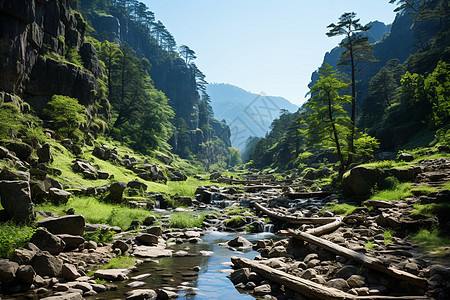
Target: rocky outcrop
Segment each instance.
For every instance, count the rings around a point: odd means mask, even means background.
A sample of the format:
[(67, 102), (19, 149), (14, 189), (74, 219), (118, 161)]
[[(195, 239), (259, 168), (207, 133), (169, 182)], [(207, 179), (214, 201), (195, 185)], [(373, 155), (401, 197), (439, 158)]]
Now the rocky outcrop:
[[(0, 34), (1, 38), (0, 47), (0, 90), (21, 96), (39, 112), (46, 104), (52, 95), (59, 94), (77, 98), (82, 104), (87, 105), (93, 101), (96, 84), (96, 76), (100, 78), (102, 71), (95, 52), (91, 44), (82, 42), (84, 38), (82, 19), (72, 14), (70, 8), (65, 0), (32, 1), (18, 1), (0, 0)], [(73, 47), (80, 50), (85, 68), (64, 61), (65, 50)]]

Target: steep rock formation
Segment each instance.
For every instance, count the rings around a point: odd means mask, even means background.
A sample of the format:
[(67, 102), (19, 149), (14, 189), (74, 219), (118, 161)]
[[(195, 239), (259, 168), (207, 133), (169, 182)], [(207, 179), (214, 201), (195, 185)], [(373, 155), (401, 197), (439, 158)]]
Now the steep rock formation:
[[(96, 56), (95, 49), (88, 43), (84, 42), (84, 32), (85, 28), (81, 17), (72, 14), (65, 0), (24, 0), (18, 1), (0, 0), (0, 70), (0, 91), (18, 95), (22, 97), (34, 107), (39, 114), (52, 95), (57, 94), (78, 98), (81, 104), (88, 105), (93, 101), (96, 87), (96, 76), (100, 76), (102, 72)], [(83, 61), (87, 68), (80, 67), (66, 61), (63, 56), (66, 50), (73, 47), (84, 50)]]

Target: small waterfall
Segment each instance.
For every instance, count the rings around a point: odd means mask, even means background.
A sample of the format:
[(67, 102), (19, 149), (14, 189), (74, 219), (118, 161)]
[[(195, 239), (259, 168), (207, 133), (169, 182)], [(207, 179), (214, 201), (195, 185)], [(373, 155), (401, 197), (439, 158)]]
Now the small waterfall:
[(265, 224), (264, 227), (264, 232), (271, 233), (275, 232), (274, 231), (274, 225), (272, 224)]

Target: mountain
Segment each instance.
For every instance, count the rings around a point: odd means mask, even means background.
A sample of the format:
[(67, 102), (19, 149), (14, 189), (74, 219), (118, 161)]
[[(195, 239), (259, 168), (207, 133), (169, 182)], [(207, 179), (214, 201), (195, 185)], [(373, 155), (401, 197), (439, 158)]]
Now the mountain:
[(216, 118), (220, 120), (225, 120), (231, 131), (231, 140), (232, 146), (237, 148), (242, 151), (245, 147), (245, 143), (250, 136), (263, 137), (270, 128), (272, 121), (280, 115), (281, 110), (286, 110), (292, 113), (298, 110), (298, 106), (293, 104), (283, 97), (262, 95), (255, 94), (233, 85), (220, 83), (216, 83), (207, 85), (207, 92), (211, 98), (211, 104)]

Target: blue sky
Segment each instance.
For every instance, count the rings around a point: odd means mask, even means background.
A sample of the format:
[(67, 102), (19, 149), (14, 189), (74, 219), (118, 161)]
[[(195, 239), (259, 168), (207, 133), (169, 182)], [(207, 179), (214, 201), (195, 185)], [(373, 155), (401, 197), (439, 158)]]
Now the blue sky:
[(375, 20), (379, 20), (386, 23), (392, 23), (395, 17), (393, 10), (395, 7), (385, 0), (234, 0), (143, 0), (174, 36), (179, 45), (185, 44), (195, 51), (198, 57), (195, 64), (205, 73), (207, 82), (230, 83), (255, 93), (264, 92), (269, 95), (281, 96), (298, 105), (305, 101), (304, 95), (308, 92), (307, 84), (309, 83), (311, 74), (321, 64), (325, 52), (330, 50), (339, 43), (340, 38), (328, 38), (325, 34), (330, 23), (336, 22), (341, 13), (355, 11), (363, 24)]

